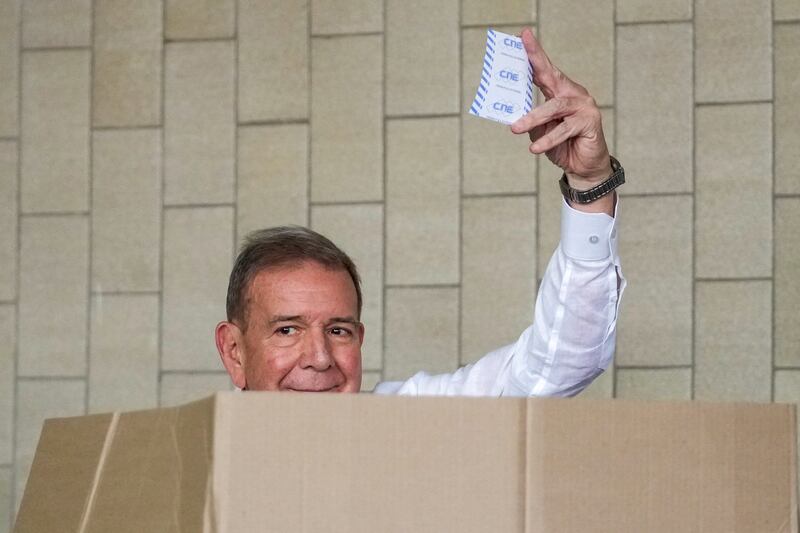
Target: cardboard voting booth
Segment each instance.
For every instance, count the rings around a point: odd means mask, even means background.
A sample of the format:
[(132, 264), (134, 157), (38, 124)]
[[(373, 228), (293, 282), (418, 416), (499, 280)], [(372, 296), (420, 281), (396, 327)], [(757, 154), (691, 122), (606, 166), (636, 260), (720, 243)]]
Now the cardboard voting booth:
[(291, 532), (729, 532), (797, 533), (796, 408), (783, 404), (648, 403), (619, 400), (428, 398), (257, 393), (221, 393), (181, 407), (48, 420), (44, 426), (14, 532), (20, 533), (63, 532), (187, 532), (196, 533)]

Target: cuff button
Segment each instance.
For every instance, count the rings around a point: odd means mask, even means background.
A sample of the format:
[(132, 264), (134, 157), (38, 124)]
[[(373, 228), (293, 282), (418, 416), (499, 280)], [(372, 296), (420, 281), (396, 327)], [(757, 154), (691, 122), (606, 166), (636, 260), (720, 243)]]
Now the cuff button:
[(597, 244), (599, 242), (599, 238), (597, 235), (593, 235), (589, 237), (589, 242), (593, 244)]

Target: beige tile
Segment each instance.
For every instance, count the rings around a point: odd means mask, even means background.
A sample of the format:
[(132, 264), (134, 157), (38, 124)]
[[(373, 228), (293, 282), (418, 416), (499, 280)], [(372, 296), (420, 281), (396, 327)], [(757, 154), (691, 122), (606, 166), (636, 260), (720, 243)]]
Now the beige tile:
[(10, 301), (16, 298), (18, 244), (17, 239), (18, 209), (17, 202), (18, 179), (17, 175), (18, 163), (18, 145), (16, 141), (0, 141), (0, 228), (4, 228), (0, 235), (0, 301)]
[(692, 152), (693, 148), (692, 52), (692, 25), (688, 23), (619, 26), (617, 31), (618, 113), (618, 156), (630, 178), (620, 191), (621, 195), (633, 193), (691, 192), (693, 184)]
[(588, 89), (599, 105), (614, 105), (614, 0), (577, 0), (570, 2), (564, 2), (560, 0), (540, 0), (539, 33), (542, 44), (552, 61), (557, 66), (571, 78)]
[(494, 349), (513, 343), (531, 323), (536, 295), (536, 198), (531, 196), (508, 198), (479, 198), (465, 199), (463, 204), (462, 241), (463, 274), (461, 308), (461, 364), (473, 362)]
[(386, 323), (386, 347), (384, 376), (386, 380), (402, 380), (410, 377), (419, 371), (426, 371), (433, 374), (454, 371), (458, 365), (458, 288), (391, 288), (387, 290)]
[(771, 313), (771, 281), (734, 281), (730, 282), (698, 282), (696, 288), (695, 380), (695, 398), (701, 400), (728, 401), (770, 401), (772, 372)]
[(165, 210), (164, 248), (162, 370), (218, 370), (220, 365), (214, 342), (214, 328), (219, 321), (225, 319), (225, 302), (227, 286), (233, 257), (233, 209), (228, 207), (210, 207), (206, 208), (182, 208)]
[(88, 220), (86, 216), (23, 217), (21, 224), (21, 248), (19, 310), (19, 348), (18, 374), (25, 376), (83, 376), (86, 370), (86, 329), (88, 310)]
[(372, 0), (311, 0), (311, 30), (313, 34), (335, 34), (348, 33), (379, 32), (383, 31), (383, 3)]
[(161, 135), (158, 129), (96, 131), (93, 136), (92, 287), (93, 291), (139, 291), (159, 289), (159, 262), (161, 215)]
[(653, 366), (691, 364), (692, 352), (692, 288), (693, 284), (692, 247), (692, 196), (624, 198), (620, 207), (620, 230), (619, 244), (624, 273), (629, 283), (620, 312), (616, 356), (618, 365)]
[(0, 338), (2, 342), (0, 346), (0, 464), (12, 463), (13, 459), (12, 455), (13, 445), (14, 384), (15, 376), (14, 348), (16, 343), (16, 325), (15, 306), (10, 304), (1, 304), (0, 309)]
[(381, 375), (381, 371), (373, 371), (369, 372), (363, 372), (362, 376), (362, 380), (360, 392), (366, 392), (371, 393), (374, 389), (376, 385), (382, 381)]
[(161, 0), (149, 0), (134, 2), (123, 0), (98, 0), (95, 4), (95, 19), (93, 93), (93, 126), (140, 126), (161, 124), (162, 43), (163, 39)]
[(0, 533), (10, 533), (12, 524), (12, 516), (11, 512), (12, 506), (13, 491), (11, 474), (12, 472), (11, 466), (4, 466), (0, 468)]
[(238, 138), (237, 238), (238, 242), (249, 232), (261, 228), (288, 224), (307, 225), (308, 207), (308, 126), (303, 124), (239, 127)]
[(0, 3), (0, 70), (3, 74), (3, 83), (0, 83), (0, 137), (10, 137), (18, 135), (19, 75), (19, 37), (18, 32), (21, 0), (5, 0)]
[(90, 52), (86, 50), (62, 50), (26, 52), (22, 54), (22, 88), (23, 92), (22, 113), (22, 212), (83, 211), (88, 209), (89, 169), (89, 136)]
[(635, 369), (626, 369), (620, 368), (617, 372), (617, 398), (626, 398), (644, 400), (664, 401), (687, 400), (691, 399), (691, 368)]
[(663, 0), (659, 2), (654, 2), (647, 0), (616, 0), (616, 18), (618, 22), (678, 21), (691, 21), (693, 14), (693, 4), (692, 0)]
[(800, 0), (773, 0), (774, 20), (796, 20), (800, 19)]
[(386, 113), (391, 115), (459, 113), (459, 53), (458, 0), (426, 0), (410, 3), (400, 0), (386, 0)]
[(700, 102), (728, 102), (772, 99), (771, 0), (698, 0), (695, 7), (695, 101)]
[(165, 38), (170, 39), (202, 39), (235, 37), (235, 0), (165, 0)]
[(16, 506), (18, 507), (21, 500), (44, 420), (50, 418), (84, 415), (85, 409), (85, 380), (23, 380), (18, 381), (17, 419), (25, 422), (16, 425), (16, 445), (15, 461), (16, 479)]
[[(800, 370), (779, 370), (775, 372), (775, 381), (774, 388), (775, 396), (774, 401), (784, 403), (793, 403), (797, 404), (797, 408), (800, 409)], [(797, 445), (800, 449), (800, 418), (797, 418)], [(798, 464), (798, 479), (800, 484), (800, 464)]]
[(215, 372), (191, 374), (183, 373), (173, 373), (163, 374), (161, 378), (161, 406), (169, 406), (180, 405), (207, 397), (217, 392), (233, 390), (228, 374), (224, 372)]
[(696, 273), (697, 277), (768, 277), (772, 275), (772, 141), (771, 104), (748, 104), (746, 105), (701, 107), (697, 109), (696, 126), (696, 212), (695, 233), (697, 254)]
[(92, 22), (91, 18), (92, 0), (23, 0), (22, 38), (24, 47), (54, 47), (89, 46), (91, 42), (91, 32)]
[(796, 51), (800, 50), (800, 24), (775, 25), (775, 112), (775, 193), (800, 193), (800, 146), (800, 93), (800, 54)]
[(383, 120), (382, 37), (373, 35), (312, 39), (312, 66), (311, 149), (312, 165), (311, 196), (313, 201), (350, 201), (383, 200)]
[[(528, 135), (514, 136), (506, 126), (467, 114), (467, 109), (475, 97), (477, 86), (480, 79), (480, 67), (485, 50), (486, 32), (485, 28), (469, 28), (461, 31), (462, 60), (464, 67), (462, 71), (462, 121), (463, 193), (471, 194), (536, 192), (536, 158), (528, 150), (530, 142)], [(519, 28), (509, 27), (498, 27), (498, 31), (509, 33), (519, 32)]]
[[(538, 204), (538, 278), (542, 277), (550, 260), (560, 241), (560, 231), (562, 196), (558, 183), (562, 175), (563, 171), (549, 161), (546, 157), (538, 156), (538, 192), (537, 196)], [(603, 130), (610, 153), (615, 154), (615, 129), (614, 110), (610, 108), (601, 109)], [(629, 181), (623, 186), (623, 190), (634, 177), (629, 175), (625, 178)], [(624, 217), (624, 202), (621, 212)]]
[(89, 411), (94, 412), (103, 412), (119, 410), (130, 410), (156, 407), (158, 403), (159, 356), (158, 352), (159, 328), (159, 295), (98, 295), (93, 296), (91, 313), (89, 392)]
[(387, 126), (387, 171), (388, 175), (386, 199), (387, 235), (387, 282), (393, 284), (459, 283), (459, 208), (458, 118), (391, 120)]
[(797, 230), (800, 226), (800, 198), (776, 198), (775, 203), (775, 302), (774, 306), (775, 318), (774, 338), (775, 342), (775, 365), (800, 366), (800, 313), (800, 280), (797, 275), (800, 270), (800, 235)]
[(238, 10), (238, 118), (240, 122), (288, 119), (307, 119), (309, 115), (309, 66), (307, 1), (298, 0), (240, 0)]
[(166, 204), (221, 203), (233, 201), (234, 191), (235, 128), (234, 45), (229, 42), (193, 42), (166, 44), (165, 116), (165, 183), (164, 200)]
[[(461, 22), (465, 25), (489, 24), (493, 25), (502, 24), (526, 24), (536, 20), (536, 0), (507, 0), (488, 2), (481, 0), (463, 0), (461, 8)], [(501, 29), (505, 33), (509, 33)]]
[(614, 397), (614, 377), (615, 371), (612, 365), (599, 376), (583, 391), (578, 395), (582, 398), (587, 399), (609, 399)]
[(362, 348), (362, 368), (367, 369), (380, 369), (382, 365), (383, 339), (383, 239), (384, 217), (382, 205), (343, 205), (339, 206), (313, 206), (311, 214), (311, 227), (329, 238), (352, 258), (358, 269), (362, 282), (363, 305), (361, 319), (365, 326), (365, 339)]

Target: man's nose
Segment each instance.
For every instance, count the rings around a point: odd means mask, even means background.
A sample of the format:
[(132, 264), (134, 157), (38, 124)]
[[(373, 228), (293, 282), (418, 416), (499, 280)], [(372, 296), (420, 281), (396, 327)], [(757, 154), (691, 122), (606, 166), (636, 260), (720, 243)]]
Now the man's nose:
[(320, 331), (314, 330), (308, 338), (308, 342), (305, 348), (301, 364), (302, 368), (312, 368), (318, 371), (324, 371), (334, 366), (334, 360), (331, 354), (328, 339), (324, 331)]

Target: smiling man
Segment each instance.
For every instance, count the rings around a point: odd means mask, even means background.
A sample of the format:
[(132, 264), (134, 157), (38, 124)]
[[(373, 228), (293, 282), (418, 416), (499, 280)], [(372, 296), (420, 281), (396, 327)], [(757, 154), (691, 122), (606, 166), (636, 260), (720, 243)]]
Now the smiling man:
[[(421, 371), (404, 382), (381, 382), (374, 391), (381, 394), (518, 396), (539, 395), (571, 396), (581, 391), (608, 366), (614, 353), (618, 307), (625, 286), (616, 249), (616, 187), (624, 181), (622, 168), (608, 153), (598, 108), (589, 93), (554, 67), (528, 28), (521, 34), (534, 74), (534, 83), (541, 89), (546, 101), (511, 126), (512, 133), (530, 135), (532, 154), (544, 154), (564, 171), (561, 240), (544, 274), (534, 310), (534, 320), (515, 343), (492, 352), (451, 374), (431, 375)], [(277, 227), (249, 234), (232, 271), (227, 296), (227, 319), (216, 327), (216, 343), (223, 363), (236, 387), (246, 390), (317, 392), (359, 392), (361, 381), (361, 346), (366, 332), (360, 320), (362, 297), (357, 269), (349, 257), (326, 238), (310, 230), (297, 227)]]

